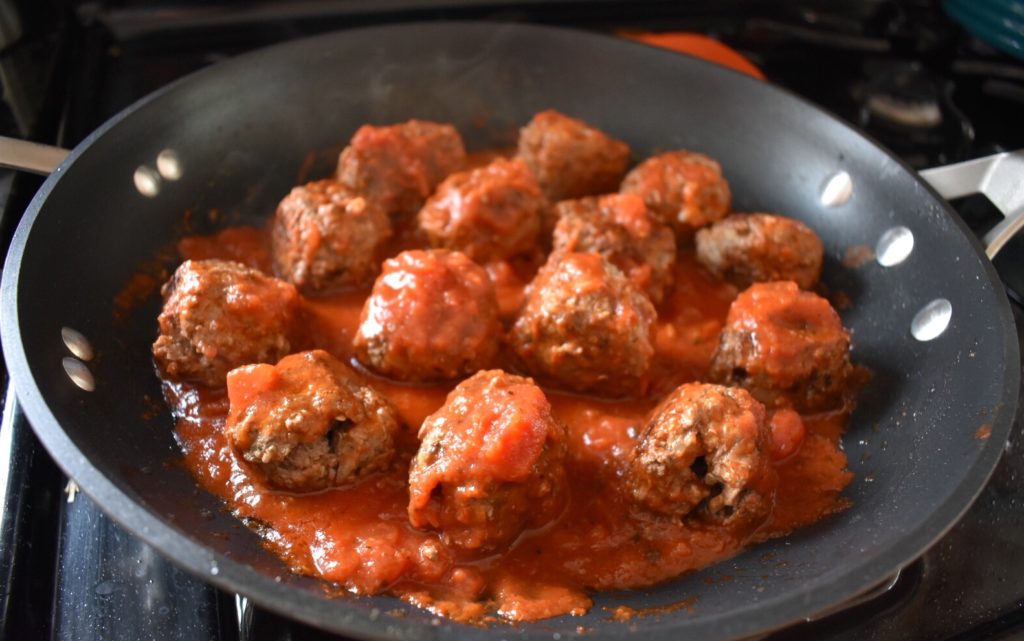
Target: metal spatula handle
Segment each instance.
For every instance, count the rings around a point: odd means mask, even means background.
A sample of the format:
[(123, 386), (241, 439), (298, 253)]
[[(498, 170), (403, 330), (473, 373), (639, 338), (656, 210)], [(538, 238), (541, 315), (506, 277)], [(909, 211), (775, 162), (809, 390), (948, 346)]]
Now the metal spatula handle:
[(62, 148), (6, 137), (0, 137), (0, 166), (45, 175), (52, 173), (70, 152)]

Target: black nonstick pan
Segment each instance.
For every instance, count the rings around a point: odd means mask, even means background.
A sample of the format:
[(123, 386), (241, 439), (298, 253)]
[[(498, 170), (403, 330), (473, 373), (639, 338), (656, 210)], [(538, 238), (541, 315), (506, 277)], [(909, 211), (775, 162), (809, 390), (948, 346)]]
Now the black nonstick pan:
[[(359, 638), (428, 639), (570, 638), (582, 627), (591, 638), (734, 639), (758, 634), (822, 613), (874, 587), (919, 555), (957, 520), (982, 488), (1004, 447), (1017, 403), (1020, 364), (1014, 324), (1001, 285), (981, 246), (924, 180), (860, 133), (783, 90), (695, 59), (604, 36), (521, 24), (433, 23), (354, 30), (289, 43), (224, 62), (174, 84), (121, 113), (79, 145), (48, 178), (23, 218), (7, 259), (2, 282), (2, 343), (19, 400), (39, 437), (58, 463), (108, 514), (178, 563), (221, 588), (247, 595), (261, 605), (308, 623)], [(114, 303), (134, 275), (163, 256), (188, 225), (201, 233), (226, 224), (263, 221), (313, 158), (328, 162), (359, 125), (417, 118), (454, 122), (474, 148), (507, 145), (532, 114), (548, 107), (578, 116), (628, 142), (638, 158), (672, 147), (695, 149), (719, 159), (732, 186), (737, 210), (776, 210), (803, 220), (820, 233), (826, 248), (825, 284), (853, 301), (841, 314), (854, 335), (854, 360), (875, 372), (843, 440), (856, 478), (846, 492), (852, 508), (781, 540), (770, 542), (717, 566), (649, 590), (599, 594), (590, 614), (516, 626), (471, 627), (443, 621), (390, 597), (330, 596), (318, 581), (292, 575), (178, 465), (171, 416), (163, 408), (150, 354), (160, 300), (154, 291), (128, 312)], [(607, 608), (623, 604), (641, 609), (684, 602), (690, 605), (626, 622), (611, 621)], [(841, 265), (851, 247), (856, 255), (871, 249), (878, 258), (856, 268)]]

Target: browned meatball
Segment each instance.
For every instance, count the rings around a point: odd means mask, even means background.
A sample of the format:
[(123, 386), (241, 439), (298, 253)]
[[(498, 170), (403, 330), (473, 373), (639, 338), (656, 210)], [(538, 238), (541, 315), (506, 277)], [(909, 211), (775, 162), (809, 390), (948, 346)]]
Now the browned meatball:
[(446, 176), (462, 168), (466, 160), (465, 147), (457, 130), (450, 125), (418, 120), (411, 120), (405, 123), (387, 126), (365, 125), (358, 130), (340, 156), (336, 177), (345, 187), (378, 203), (392, 216), (401, 217), (414, 215), (434, 189)]
[(647, 205), (658, 218), (675, 229), (677, 234), (683, 237), (690, 237), (695, 229), (705, 226), (726, 216), (731, 204), (731, 192), (718, 163), (705, 155), (683, 150), (678, 150), (651, 157), (633, 169), (623, 180), (620, 192), (640, 195)]
[(672, 271), (676, 256), (676, 241), (671, 229), (653, 218), (640, 197), (630, 194), (613, 194), (560, 202), (556, 207), (558, 222), (553, 233), (553, 252), (596, 252), (601, 254), (622, 271), (656, 303), (660, 302), (672, 281)]
[(371, 200), (353, 194), (335, 180), (320, 180), (296, 187), (279, 204), (272, 225), (272, 248), (275, 270), (282, 277), (305, 291), (319, 291), (368, 285), (379, 272), (382, 246), (391, 237), (391, 226), (386, 212)]
[(359, 327), (354, 340), (357, 359), (373, 371), (399, 380), (414, 381), (447, 380), (470, 374), (490, 364), (498, 350), (501, 331), (495, 289), (485, 270), (461, 253), (444, 250), (414, 250), (404, 252), (384, 263), (383, 269), (362, 309)]
[(792, 280), (804, 289), (811, 289), (819, 280), (823, 258), (823, 246), (817, 235), (801, 222), (789, 218), (763, 213), (733, 214), (698, 232), (696, 238), (697, 258), (709, 271), (743, 289), (755, 282)]
[(315, 350), (289, 355), (275, 365), (264, 364), (248, 365), (231, 371), (226, 378), (230, 408), (225, 432), (230, 445), (275, 488), (293, 491), (313, 491), (351, 483), (371, 473), (385, 469), (394, 455), (393, 437), (398, 428), (397, 413), (387, 400), (367, 385), (348, 367), (326, 352)]
[(630, 152), (629, 147), (581, 121), (549, 109), (538, 114), (520, 131), (518, 143), (518, 156), (523, 159), (537, 177), (542, 189), (551, 201), (594, 195), (615, 191), (629, 164)]
[(155, 360), (165, 376), (172, 379), (191, 380), (210, 386), (223, 386), (228, 371), (241, 365), (278, 360), (290, 351), (289, 335), (300, 304), (299, 294), (291, 284), (267, 276), (240, 263), (217, 260), (183, 262), (163, 288), (164, 306), (158, 318), (160, 333), (152, 348)]
[(653, 355), (652, 334), (656, 313), (649, 299), (617, 268), (598, 253), (568, 253), (553, 256), (531, 284), (527, 300), (513, 326), (511, 338), (515, 350), (529, 371), (542, 378), (571, 389), (615, 396), (625, 396), (640, 393), (646, 388), (648, 371)]
[(713, 381), (745, 387), (760, 401), (770, 407), (792, 406), (801, 411), (818, 411), (839, 407), (851, 389), (853, 370), (849, 358), (850, 334), (842, 325), (839, 316), (826, 299), (800, 289), (793, 281), (755, 284), (739, 295), (730, 308), (717, 350), (713, 358), (710, 374)]
[(533, 174), (521, 160), (498, 159), (484, 167), (451, 175), (439, 187), (419, 213), (419, 224), (432, 246), (458, 250), (478, 262), (503, 259), (530, 250), (535, 246), (542, 213), (548, 204)]
[(765, 407), (743, 389), (698, 383), (681, 385), (658, 405), (640, 436), (631, 460), (627, 482), (634, 498), (648, 509), (673, 516), (692, 515), (726, 523), (760, 524), (770, 514), (777, 482), (769, 451), (770, 433), (765, 420)]
[(543, 526), (559, 515), (565, 503), (566, 429), (553, 418), (550, 405), (542, 391), (529, 379), (496, 370), (480, 372), (459, 384), (449, 395), (444, 406), (424, 421), (419, 433), (421, 444), (409, 472), (410, 486), (409, 519), (414, 527), (440, 529), (446, 542), (467, 551), (486, 551), (513, 540), (525, 529)]

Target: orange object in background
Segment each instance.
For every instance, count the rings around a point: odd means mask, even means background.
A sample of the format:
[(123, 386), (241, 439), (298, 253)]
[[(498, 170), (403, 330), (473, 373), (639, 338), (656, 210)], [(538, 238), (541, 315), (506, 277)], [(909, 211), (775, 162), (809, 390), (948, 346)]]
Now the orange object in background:
[(699, 34), (684, 32), (666, 32), (662, 33), (642, 32), (620, 32), (620, 36), (647, 44), (702, 58), (741, 72), (761, 80), (765, 79), (764, 74), (746, 58), (737, 51), (715, 39)]

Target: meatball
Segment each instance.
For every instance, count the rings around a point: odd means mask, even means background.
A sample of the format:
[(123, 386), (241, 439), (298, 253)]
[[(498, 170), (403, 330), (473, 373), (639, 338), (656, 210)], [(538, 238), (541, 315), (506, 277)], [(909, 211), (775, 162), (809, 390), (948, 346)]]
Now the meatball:
[(697, 259), (713, 274), (734, 284), (741, 289), (749, 287), (752, 283), (785, 280), (792, 280), (804, 289), (811, 289), (819, 280), (823, 258), (823, 246), (816, 233), (800, 222), (789, 218), (763, 213), (733, 214), (696, 234)]
[(551, 201), (587, 196), (615, 191), (629, 164), (630, 154), (629, 146), (580, 121), (551, 109), (537, 114), (520, 132), (518, 142), (518, 156), (523, 159), (537, 177), (541, 187)]
[(378, 203), (391, 215), (400, 218), (414, 215), (434, 189), (446, 176), (462, 168), (466, 160), (465, 147), (457, 130), (452, 125), (416, 120), (411, 120), (405, 123), (388, 126), (365, 125), (358, 130), (340, 156), (337, 171), (337, 178), (345, 187)]
[(373, 472), (385, 470), (394, 456), (393, 438), (398, 428), (397, 413), (387, 400), (359, 379), (355, 372), (325, 351), (315, 350), (289, 355), (275, 365), (263, 364), (247, 365), (231, 371), (226, 378), (230, 408), (225, 431), (229, 444), (275, 488), (293, 491), (313, 491), (351, 483)]
[(567, 253), (552, 256), (531, 284), (527, 299), (511, 331), (513, 347), (527, 369), (537, 376), (573, 390), (618, 396), (626, 396), (640, 393), (646, 388), (648, 371), (653, 357), (652, 334), (656, 313), (650, 300), (617, 268), (598, 253)]
[(443, 182), (419, 213), (419, 226), (425, 233), (431, 245), (461, 251), (475, 261), (500, 260), (530, 250), (535, 246), (542, 213), (548, 204), (533, 174), (521, 160), (498, 159), (484, 167), (452, 175)]
[(656, 303), (661, 301), (672, 280), (672, 271), (676, 257), (676, 241), (671, 229), (653, 218), (640, 197), (630, 194), (613, 194), (560, 202), (556, 207), (558, 222), (553, 233), (553, 252), (596, 252), (601, 254), (622, 271)]
[(391, 225), (386, 212), (371, 200), (353, 194), (335, 180), (320, 180), (296, 187), (279, 204), (272, 225), (272, 250), (275, 269), (278, 275), (306, 291), (322, 291), (331, 289), (361, 287), (370, 284), (379, 271), (382, 246), (391, 237)]
[(443, 407), (426, 419), (419, 432), (420, 447), (410, 466), (409, 520), (414, 527), (439, 529), (447, 543), (467, 551), (487, 551), (513, 540), (525, 529), (543, 526), (560, 514), (565, 504), (566, 431), (553, 417), (550, 405), (542, 391), (529, 379), (496, 370), (481, 371), (458, 385), (449, 395)]
[(620, 191), (639, 195), (658, 218), (675, 229), (679, 237), (690, 237), (694, 230), (721, 219), (729, 212), (731, 201), (731, 191), (718, 163), (705, 155), (683, 150), (678, 150), (651, 157), (633, 169), (624, 179)]
[(158, 320), (160, 335), (151, 347), (156, 361), (166, 378), (197, 381), (208, 386), (223, 386), (227, 372), (241, 365), (278, 360), (290, 351), (289, 335), (300, 304), (299, 294), (291, 284), (266, 276), (257, 270), (235, 262), (216, 260), (183, 262), (163, 288), (164, 305)]
[(722, 384), (742, 386), (750, 391), (754, 397), (769, 407), (791, 406), (799, 411), (810, 412), (832, 409), (842, 405), (854, 381), (854, 371), (849, 359), (850, 333), (843, 327), (839, 316), (826, 299), (802, 290), (792, 281), (755, 284), (739, 295), (730, 308), (710, 370), (711, 379)]
[(501, 331), (495, 289), (485, 270), (461, 253), (444, 250), (414, 250), (404, 252), (384, 262), (384, 267), (363, 307), (354, 343), (357, 359), (370, 369), (380, 374), (404, 381), (426, 381), (447, 380), (470, 374), (489, 365), (498, 351)]
[(765, 407), (743, 389), (690, 382), (679, 387), (658, 405), (640, 436), (630, 463), (627, 482), (634, 499), (650, 510), (678, 517), (690, 515), (726, 523), (760, 524), (770, 514), (777, 482), (769, 450), (771, 435), (766, 423)]

